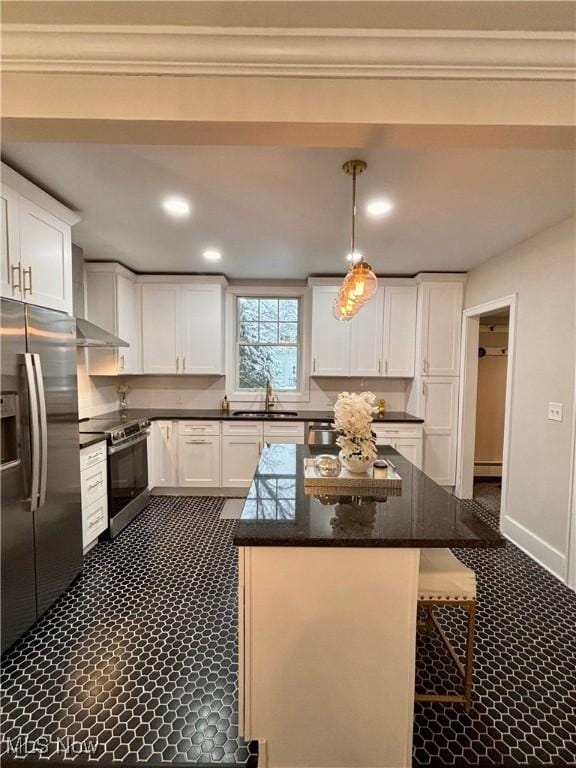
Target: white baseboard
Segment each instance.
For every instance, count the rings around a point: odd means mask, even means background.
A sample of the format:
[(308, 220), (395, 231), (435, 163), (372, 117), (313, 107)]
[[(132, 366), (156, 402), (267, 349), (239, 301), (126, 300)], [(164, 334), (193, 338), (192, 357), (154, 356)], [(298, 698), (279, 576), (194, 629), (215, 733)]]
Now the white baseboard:
[(524, 552), (564, 583), (566, 579), (567, 557), (524, 526), (506, 515), (501, 522), (502, 533)]

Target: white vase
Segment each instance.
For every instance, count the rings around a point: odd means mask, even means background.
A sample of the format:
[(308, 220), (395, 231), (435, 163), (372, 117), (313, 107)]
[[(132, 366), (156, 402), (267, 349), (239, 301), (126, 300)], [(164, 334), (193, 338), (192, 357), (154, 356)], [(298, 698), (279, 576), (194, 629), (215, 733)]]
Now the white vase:
[(363, 459), (353, 456), (349, 458), (345, 457), (342, 449), (339, 454), (339, 457), (342, 464), (348, 471), (354, 474), (366, 474), (372, 465), (373, 461), (370, 459)]

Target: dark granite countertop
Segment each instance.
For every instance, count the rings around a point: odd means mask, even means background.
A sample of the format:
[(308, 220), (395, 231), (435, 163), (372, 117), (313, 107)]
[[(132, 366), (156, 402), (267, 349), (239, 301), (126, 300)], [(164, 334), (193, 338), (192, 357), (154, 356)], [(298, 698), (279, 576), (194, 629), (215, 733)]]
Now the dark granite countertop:
[[(253, 421), (275, 419), (274, 412), (269, 415), (263, 411), (249, 416), (235, 416), (234, 411), (257, 411), (248, 406), (244, 407), (232, 408), (229, 414), (225, 414), (219, 409), (128, 409), (124, 411), (113, 411), (94, 417), (91, 421), (117, 418), (120, 424), (122, 420), (131, 419), (146, 418), (150, 420), (212, 420)], [(297, 415), (286, 417), (275, 417), (280, 421), (332, 421), (334, 412), (330, 410), (299, 410), (287, 406), (279, 410), (294, 411)], [(381, 418), (375, 418), (373, 423), (403, 423), (416, 424), (423, 423), (423, 419), (401, 411), (389, 411)]]
[(96, 444), (104, 441), (103, 435), (89, 434), (79, 434), (79, 445), (80, 449), (86, 448)]
[(324, 447), (320, 450), (300, 445), (277, 444), (267, 446), (262, 455), (233, 537), (234, 545), (241, 546), (415, 547), (502, 547), (505, 541), (501, 534), (482, 520), (465, 504), (443, 489), (392, 448), (385, 445), (379, 449), (379, 456), (390, 457), (402, 479), (401, 493), (377, 500), (364, 496), (359, 503), (346, 496), (323, 500), (304, 492), (303, 459), (316, 453), (337, 452)]

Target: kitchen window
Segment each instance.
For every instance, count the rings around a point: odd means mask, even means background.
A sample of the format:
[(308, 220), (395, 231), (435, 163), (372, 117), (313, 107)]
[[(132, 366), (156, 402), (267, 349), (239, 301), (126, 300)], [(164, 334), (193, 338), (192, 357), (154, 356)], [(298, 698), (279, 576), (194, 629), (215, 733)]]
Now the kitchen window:
[(247, 296), (237, 296), (236, 301), (237, 327), (237, 386), (239, 391), (257, 391), (265, 388), (267, 379), (270, 379), (273, 388), (280, 392), (295, 392), (299, 390), (301, 347), (301, 310), (299, 297)]

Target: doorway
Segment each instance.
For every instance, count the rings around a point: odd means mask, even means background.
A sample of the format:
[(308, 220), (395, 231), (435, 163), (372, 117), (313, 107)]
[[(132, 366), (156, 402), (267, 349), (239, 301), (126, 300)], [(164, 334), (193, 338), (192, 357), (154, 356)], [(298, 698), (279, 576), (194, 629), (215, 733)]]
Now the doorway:
[(501, 529), (506, 507), (508, 457), (510, 441), (510, 423), (514, 346), (514, 330), (516, 303), (516, 294), (464, 310), (463, 323), (459, 411), (459, 437), (457, 459), (456, 495), (461, 498), (477, 500), (495, 518), (495, 522)]
[(474, 474), (473, 497), (489, 512), (499, 520), (501, 503), (503, 450), (508, 346), (509, 336), (509, 308), (498, 310), (479, 316), (478, 370), (474, 458)]

